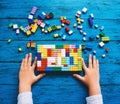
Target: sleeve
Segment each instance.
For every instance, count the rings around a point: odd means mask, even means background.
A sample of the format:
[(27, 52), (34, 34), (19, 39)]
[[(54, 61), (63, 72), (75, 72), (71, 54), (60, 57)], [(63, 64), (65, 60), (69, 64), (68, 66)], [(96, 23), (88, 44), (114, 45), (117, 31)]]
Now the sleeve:
[(23, 92), (25, 93), (20, 93), (18, 96), (18, 104), (33, 104), (32, 93), (33, 92)]
[(86, 100), (87, 104), (103, 104), (103, 102), (102, 95), (100, 94), (96, 95), (94, 95), (92, 96), (86, 97)]

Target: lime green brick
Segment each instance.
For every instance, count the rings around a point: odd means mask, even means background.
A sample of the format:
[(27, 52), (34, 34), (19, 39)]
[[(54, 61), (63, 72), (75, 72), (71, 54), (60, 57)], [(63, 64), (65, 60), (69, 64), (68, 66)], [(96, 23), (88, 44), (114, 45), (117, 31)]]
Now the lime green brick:
[(65, 64), (66, 64), (66, 58), (64, 57), (62, 57), (62, 65)]

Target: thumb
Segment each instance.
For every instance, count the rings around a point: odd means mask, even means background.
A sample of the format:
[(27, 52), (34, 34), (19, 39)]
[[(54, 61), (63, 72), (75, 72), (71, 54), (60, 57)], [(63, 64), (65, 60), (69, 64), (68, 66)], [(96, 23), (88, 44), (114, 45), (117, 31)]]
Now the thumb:
[(46, 75), (47, 74), (43, 73), (38, 75), (37, 75), (35, 79), (35, 81), (37, 81)]
[(83, 82), (84, 82), (84, 77), (83, 77), (78, 74), (73, 74), (74, 77), (79, 80)]

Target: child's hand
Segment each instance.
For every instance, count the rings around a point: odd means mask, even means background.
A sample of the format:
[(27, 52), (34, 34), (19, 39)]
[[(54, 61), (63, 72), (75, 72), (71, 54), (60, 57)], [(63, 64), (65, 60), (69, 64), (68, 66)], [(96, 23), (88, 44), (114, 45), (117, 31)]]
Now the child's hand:
[(83, 77), (78, 74), (73, 74), (73, 76), (81, 81), (86, 85), (87, 85), (87, 86), (89, 90), (89, 96), (96, 95), (96, 94), (100, 94), (101, 93), (99, 81), (100, 80), (99, 77), (99, 64), (98, 59), (97, 61), (95, 56), (94, 55), (92, 60), (92, 56), (90, 54), (89, 56), (88, 65), (88, 69), (86, 66), (84, 62), (84, 60), (82, 60), (83, 62), (83, 69), (85, 73), (85, 75)]
[(44, 74), (40, 74), (37, 76), (35, 76), (34, 72), (36, 65), (37, 59), (36, 57), (32, 66), (31, 64), (32, 58), (32, 54), (30, 53), (31, 54), (26, 54), (26, 56), (22, 61), (19, 74), (19, 93), (24, 92), (26, 92), (31, 91), (31, 87), (33, 83), (34, 83), (40, 79), (44, 76), (46, 75)]

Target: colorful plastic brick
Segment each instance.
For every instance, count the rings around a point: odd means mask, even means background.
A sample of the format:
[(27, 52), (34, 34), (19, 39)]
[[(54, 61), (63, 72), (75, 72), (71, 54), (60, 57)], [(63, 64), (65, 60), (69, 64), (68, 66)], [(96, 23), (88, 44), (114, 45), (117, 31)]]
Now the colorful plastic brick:
[(22, 52), (22, 48), (19, 47), (18, 50), (20, 52)]
[(89, 17), (88, 20), (89, 26), (92, 27), (93, 25), (93, 18)]
[(13, 24), (13, 29), (17, 29), (18, 27), (18, 25), (17, 24)]
[(73, 26), (75, 28), (77, 25), (75, 22)]
[(103, 47), (104, 45), (103, 41), (102, 43), (101, 41), (99, 44), (100, 47)]
[(81, 12), (81, 11), (77, 11), (75, 16), (78, 18), (79, 16), (80, 18)]
[(100, 37), (104, 37), (105, 35), (105, 34), (102, 30), (99, 35)]
[(101, 37), (101, 41), (104, 42), (109, 42), (110, 41), (110, 37), (108, 36), (104, 37)]
[(66, 35), (63, 35), (62, 38), (62, 40), (66, 40)]
[(20, 31), (19, 29), (16, 29), (16, 33), (17, 35), (21, 32)]
[(90, 16), (93, 20), (94, 18), (94, 14), (92, 13), (91, 12)]
[(54, 15), (51, 11), (49, 14), (50, 19), (54, 18)]
[(43, 20), (47, 17), (46, 16), (44, 12), (43, 12), (39, 14), (38, 17)]
[(31, 15), (28, 15), (28, 19), (33, 19), (33, 15), (29, 14)]
[(67, 34), (72, 35), (73, 33), (73, 31), (71, 30), (67, 32), (69, 33)]
[(105, 58), (107, 56), (104, 54), (102, 54), (102, 58)]
[(83, 36), (86, 36), (88, 34), (85, 32), (83, 32)]
[(37, 23), (35, 23), (32, 28), (31, 31), (33, 33), (35, 33), (38, 27)]
[(67, 25), (65, 29), (67, 33), (70, 29)]
[(107, 48), (105, 50), (107, 54), (109, 51), (109, 49)]
[(26, 46), (28, 47), (26, 48), (30, 48), (31, 47), (31, 43), (29, 41)]
[(100, 31), (103, 31), (104, 30), (104, 26), (101, 26)]
[(9, 38), (7, 42), (10, 43), (11, 43), (12, 40), (10, 39)]
[(35, 42), (31, 42), (31, 48), (35, 48), (36, 47), (36, 43)]
[(86, 41), (86, 37), (83, 37), (82, 41), (83, 39), (84, 43)]
[(31, 31), (29, 30), (26, 32), (27, 36), (31, 35)]
[(98, 24), (95, 24), (94, 27), (96, 30), (98, 28)]
[(13, 24), (11, 23), (7, 26), (10, 28), (14, 27), (13, 26)]
[(31, 11), (31, 13), (33, 16), (36, 12), (38, 8), (35, 6), (34, 6)]
[(55, 45), (54, 44), (50, 45), (37, 45), (37, 70), (40, 71), (81, 71), (82, 69), (82, 62), (81, 58), (82, 56), (82, 52), (81, 45), (74, 45), (70, 44), (58, 45), (59, 44)]
[(88, 9), (85, 7), (82, 9), (82, 13), (86, 13)]
[(58, 38), (59, 36), (60, 35), (56, 33), (55, 35), (54, 33), (54, 38)]
[(96, 55), (96, 51), (94, 49), (93, 54)]

